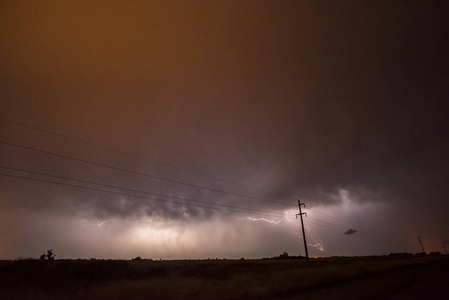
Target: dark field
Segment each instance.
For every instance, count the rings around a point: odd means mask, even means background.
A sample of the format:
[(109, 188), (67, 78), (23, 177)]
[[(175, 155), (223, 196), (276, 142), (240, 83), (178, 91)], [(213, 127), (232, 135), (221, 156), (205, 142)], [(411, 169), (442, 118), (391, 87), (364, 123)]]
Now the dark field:
[[(449, 256), (418, 256), (395, 256), (361, 257), (350, 258), (346, 257), (312, 259), (308, 265), (304, 259), (234, 260), (159, 261), (139, 260), (64, 260), (46, 261), (32, 260), (0, 261), (0, 299), (172, 299), (359, 299), (385, 299), (395, 295), (401, 299), (414, 299), (407, 295), (407, 289), (419, 289), (412, 295), (425, 294), (419, 299), (436, 299), (437, 295), (448, 295), (447, 279), (449, 274)], [(426, 290), (428, 285), (433, 285), (432, 289)]]

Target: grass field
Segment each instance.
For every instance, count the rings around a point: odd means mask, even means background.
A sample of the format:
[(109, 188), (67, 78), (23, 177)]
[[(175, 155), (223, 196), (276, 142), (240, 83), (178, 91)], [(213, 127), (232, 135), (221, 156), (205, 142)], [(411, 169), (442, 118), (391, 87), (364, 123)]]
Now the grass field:
[[(303, 259), (231, 260), (184, 260), (180, 261), (120, 260), (58, 260), (50, 261), (28, 260), (0, 261), (0, 299), (180, 299), (296, 299), (316, 294), (320, 298), (324, 298), (326, 291), (351, 285), (351, 292), (354, 296), (359, 289), (359, 299), (369, 299), (370, 295), (365, 288), (370, 282), (391, 276), (389, 294), (405, 288), (417, 280), (415, 275), (406, 276), (424, 269), (428, 271), (434, 268), (449, 268), (449, 256), (416, 256), (343, 257), (311, 259), (309, 264)], [(378, 295), (374, 299), (384, 296)]]

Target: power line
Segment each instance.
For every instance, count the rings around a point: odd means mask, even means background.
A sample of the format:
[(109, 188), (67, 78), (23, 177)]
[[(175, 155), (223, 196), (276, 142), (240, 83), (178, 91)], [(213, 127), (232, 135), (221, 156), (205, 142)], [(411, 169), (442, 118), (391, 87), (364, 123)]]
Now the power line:
[[(344, 228), (335, 224), (330, 223), (322, 221), (318, 219), (312, 218), (307, 216), (307, 222), (313, 224), (332, 229), (339, 231), (339, 232), (347, 230), (347, 228)], [(297, 219), (293, 219), (295, 220), (299, 222), (299, 220)], [(314, 221), (309, 221), (312, 220)], [(317, 223), (318, 222), (320, 223)], [(322, 224), (323, 223), (325, 224)], [(326, 224), (328, 225), (325, 225)]]
[[(308, 219), (313, 219), (311, 220), (317, 221), (315, 222), (311, 221), (307, 222), (310, 223), (320, 226), (335, 230), (340, 232), (346, 230), (346, 228), (330, 223), (315, 219), (309, 217)], [(400, 240), (385, 237), (383, 236), (365, 232), (357, 230), (357, 234), (368, 236), (375, 239), (390, 242), (398, 243), (399, 241)], [(329, 225), (320, 224), (324, 223)], [(320, 222), (322, 223), (316, 223), (316, 222)]]
[[(225, 211), (239, 213), (257, 215), (264, 216), (268, 216), (272, 217), (274, 215), (270, 215), (261, 213), (251, 213), (251, 211), (246, 211), (236, 210), (225, 208), (213, 207), (187, 203), (183, 203), (174, 201), (170, 201), (162, 199), (145, 197), (143, 196), (134, 195), (120, 192), (117, 192), (82, 186), (65, 183), (41, 179), (27, 177), (8, 174), (0, 173), (0, 176), (2, 176), (20, 179), (29, 180), (59, 185), (77, 188), (99, 192), (101, 192), (120, 195), (150, 200), (155, 201), (181, 205), (185, 206), (189, 206), (198, 207), (217, 210), (221, 211)], [(245, 208), (237, 208), (239, 209), (243, 209), (250, 210)], [(210, 205), (215, 205), (214, 203)]]
[[(83, 162), (104, 167), (122, 171), (148, 177), (153, 178), (154, 176), (137, 172), (114, 167), (93, 162), (88, 161), (81, 159), (71, 157), (46, 151), (9, 143), (4, 142), (0, 141), (0, 144), (4, 144), (17, 147), (22, 148), (29, 150), (43, 153), (74, 160)], [(255, 197), (239, 194), (237, 194), (230, 192), (218, 190), (205, 188), (206, 187), (200, 187), (208, 190), (218, 191), (230, 194), (248, 198), (256, 199), (261, 201), (270, 202), (287, 205), (286, 203), (281, 202), (271, 201), (266, 199)], [(319, 220), (311, 218), (313, 220), (338, 228), (338, 225)], [(335, 219), (345, 222), (345, 221), (339, 219), (323, 213), (322, 214)], [(346, 230), (346, 228), (339, 227), (339, 230)], [(162, 195), (158, 194), (158, 196), (166, 197), (166, 195)], [(189, 185), (191, 184), (179, 182), (182, 184)], [(66, 179), (72, 180), (74, 179), (68, 178), (63, 178)], [(39, 175), (49, 175), (43, 173)], [(157, 179), (163, 180), (165, 179), (158, 178)], [(132, 191), (131, 189), (127, 189), (128, 191)], [(189, 200), (183, 198), (181, 200)], [(318, 212), (316, 209), (312, 211)], [(134, 191), (135, 192), (141, 192), (143, 191)], [(147, 192), (142, 193), (152, 194)], [(119, 187), (112, 187), (115, 188), (121, 188)], [(168, 179), (167, 181), (173, 181)], [(90, 183), (93, 184), (98, 184), (96, 183)], [(354, 224), (352, 225), (359, 226)], [(174, 182), (178, 183), (177, 181)]]
[[(398, 240), (390, 238), (383, 237), (364, 232), (358, 231), (356, 232), (359, 234), (361, 234), (361, 236), (369, 237), (370, 238), (374, 238), (385, 242), (394, 243), (398, 244), (400, 242)], [(340, 232), (340, 233), (347, 229), (340, 227), (332, 225), (334, 224), (329, 223), (331, 226), (319, 223), (316, 223), (319, 222), (324, 222), (316, 219), (312, 219), (315, 220), (313, 221), (308, 220), (308, 223), (316, 225), (323, 227)], [(311, 219), (310, 217), (307, 219)], [(318, 221), (317, 222), (313, 222), (316, 221)]]
[[(250, 212), (263, 213), (264, 216), (277, 217), (285, 217), (285, 214), (275, 213), (268, 211), (254, 209), (234, 206), (219, 204), (212, 203), (205, 201), (201, 201), (192, 199), (166, 195), (133, 189), (100, 183), (98, 182), (90, 181), (55, 175), (39, 172), (8, 167), (2, 166), (0, 164), (0, 168), (4, 169), (9, 170), (38, 175), (73, 181), (88, 184), (101, 186), (105, 187), (140, 193), (157, 196), (198, 203), (219, 206), (227, 208), (243, 210)], [(322, 226), (336, 230), (341, 231), (347, 229), (337, 225), (317, 219), (309, 217), (308, 219), (313, 221), (308, 223), (311, 223), (317, 225)], [(18, 176), (18, 178), (34, 180), (64, 185), (67, 185), (67, 184), (50, 181), (43, 180), (39, 180), (26, 177)], [(178, 202), (171, 202), (163, 199), (157, 201), (163, 201), (171, 203), (180, 203)], [(84, 188), (80, 186), (77, 186), (69, 185), (70, 186)], [(143, 198), (152, 200), (156, 198), (154, 198)], [(94, 189), (97, 191), (105, 191), (103, 190)], [(0, 174), (1, 175), (8, 176), (4, 174)], [(122, 193), (119, 194), (123, 195)]]
[[(308, 217), (308, 223), (323, 227), (337, 231), (341, 233), (347, 229), (331, 223), (326, 222), (316, 219)], [(378, 240), (381, 240), (391, 242), (398, 242), (398, 240), (393, 239), (379, 236), (372, 234), (370, 234), (365, 232), (357, 231), (357, 233), (362, 235), (369, 236)], [(312, 220), (314, 221), (309, 221)]]
[[(189, 173), (207, 178), (232, 184), (254, 190), (282, 197), (286, 199), (288, 198), (284, 195), (234, 182), (224, 179), (204, 174), (158, 161), (139, 156), (123, 151), (118, 150), (80, 139), (48, 130), (0, 117), (0, 120), (49, 134), (61, 137), (101, 149), (106, 150), (138, 159), (147, 161), (152, 163), (157, 164), (177, 170)], [(132, 173), (157, 179), (190, 186), (217, 192), (227, 193), (232, 195), (265, 201), (285, 205), (289, 205), (283, 202), (272, 201), (258, 197), (250, 196), (226, 191), (204, 187), (159, 177), (113, 167), (99, 164), (58, 154), (35, 149), (3, 142), (0, 141), (0, 143), (23, 148), (44, 153), (58, 156), (70, 159), (74, 159), (82, 162), (95, 164), (104, 167), (109, 167), (118, 170)], [(347, 221), (341, 219), (327, 214), (315, 209), (308, 209), (312, 211), (344, 223), (359, 227), (364, 227), (364, 226)], [(324, 221), (320, 221), (325, 223)]]
[(13, 124), (29, 128), (38, 131), (53, 135), (87, 145), (119, 154), (146, 161), (176, 170), (219, 181), (257, 191), (259, 191), (288, 199), (285, 195), (280, 194), (269, 191), (235, 182), (225, 179), (205, 174), (199, 172), (176, 166), (166, 163), (143, 157), (123, 151), (118, 150), (108, 147), (73, 137), (63, 134), (48, 130), (11, 120), (0, 117), (0, 120)]
[[(0, 117), (2, 121), (28, 128), (70, 140), (87, 145), (119, 154), (146, 161), (180, 171), (227, 183), (262, 192), (289, 199), (287, 196), (269, 191), (235, 182), (221, 178), (212, 176), (195, 171), (183, 168), (166, 163), (143, 157), (123, 151), (118, 150), (91, 142), (66, 135), (19, 122)], [(262, 198), (229, 192), (216, 189), (212, 189), (208, 188), (180, 182), (164, 178), (160, 178), (146, 174), (137, 174), (139, 175), (150, 177), (155, 179), (164, 180), (180, 184), (188, 185), (197, 188), (206, 189), (212, 191), (226, 193), (237, 196), (260, 200), (267, 202), (271, 202), (284, 205), (289, 205), (282, 202), (266, 200)], [(367, 227), (351, 222), (329, 215), (318, 210), (308, 208), (312, 211), (344, 223), (359, 227)], [(75, 159), (52, 153), (46, 152), (41, 150), (28, 148), (22, 146), (5, 143), (2, 143), (12, 146), (21, 147), (27, 149), (41, 152), (71, 159)], [(138, 172), (129, 171), (116, 168), (115, 169), (136, 174)], [(96, 164), (96, 163), (79, 160), (88, 163)], [(111, 166), (102, 166), (106, 168)]]
[[(339, 228), (338, 227), (330, 226), (319, 223), (318, 223), (311, 221), (308, 220), (308, 224), (309, 223), (320, 226), (335, 230), (340, 232), (343, 230)], [(316, 220), (314, 221), (320, 221), (318, 220), (314, 219)], [(310, 219), (309, 217), (308, 219)], [(298, 221), (299, 223), (299, 220)]]
[(341, 232), (341, 229), (334, 227), (329, 226), (322, 224), (311, 221), (308, 221), (308, 223), (309, 223), (320, 226), (335, 230)]
[[(321, 226), (336, 230), (341, 231), (339, 232), (344, 231), (348, 229), (339, 225), (327, 222), (317, 219), (309, 217), (308, 216), (308, 220), (314, 220), (311, 222), (312, 221), (307, 221), (310, 223)], [(382, 238), (380, 235), (378, 235), (361, 231), (357, 230), (357, 233), (364, 235), (368, 235), (374, 237), (378, 239), (382, 239)], [(351, 225), (358, 226), (360, 225), (354, 224)], [(334, 218), (338, 220), (340, 219), (336, 218)], [(332, 216), (327, 215), (330, 217)], [(310, 207), (309, 210), (311, 210)], [(383, 238), (383, 239), (387, 239), (385, 238)], [(315, 223), (318, 222), (320, 223)]]
[(354, 224), (354, 223), (343, 220), (330, 215), (319, 211), (315, 209), (308, 208), (308, 210), (315, 212), (328, 217), (331, 218), (335, 219), (341, 222), (349, 224), (355, 226), (360, 226), (356, 224)]
[(159, 180), (183, 185), (215, 192), (223, 193), (240, 197), (261, 201), (289, 206), (293, 206), (284, 202), (273, 201), (258, 197), (252, 196), (216, 189), (206, 187), (175, 180), (152, 175), (129, 170), (124, 169), (108, 165), (90, 161), (65, 155), (59, 154), (52, 152), (24, 146), (6, 142), (0, 141), (0, 144), (6, 145), (19, 148), (46, 154), (81, 162), (114, 170), (128, 173), (146, 177)]
[[(145, 197), (79, 186), (44, 180), (4, 174), (0, 175), (24, 179), (44, 182), (91, 190), (108, 193), (111, 193), (157, 201), (200, 207), (210, 209), (222, 210), (240, 213), (250, 213), (249, 211), (261, 213), (265, 216), (274, 216), (275, 213), (259, 210), (212, 203), (209, 202), (165, 195), (115, 186), (94, 182), (36, 172), (5, 167), (0, 166), (2, 168), (16, 171), (74, 181), (106, 187), (157, 196), (217, 206), (226, 207), (222, 208), (182, 203), (154, 198)], [(224, 179), (204, 174), (198, 172), (139, 156), (97, 144), (47, 130), (21, 123), (5, 119), (0, 117), (0, 120), (57, 136), (95, 147), (149, 162), (177, 170), (203, 177), (219, 181), (257, 191), (282, 197), (286, 199), (288, 198), (284, 195), (261, 189)], [(130, 173), (155, 179), (184, 185), (216, 192), (224, 193), (236, 196), (285, 205), (290, 205), (283, 202), (273, 201), (257, 197), (240, 194), (222, 190), (205, 187), (174, 180), (128, 170), (85, 160), (46, 151), (0, 141), (1, 144), (12, 146), (69, 159), (116, 170)], [(339, 231), (346, 229), (334, 224), (312, 218), (308, 218), (315, 221), (310, 223)], [(363, 227), (363, 226), (334, 217), (315, 209), (308, 209), (320, 214), (347, 224)], [(357, 231), (360, 233), (376, 236), (373, 234)], [(247, 210), (247, 212), (235, 210), (232, 209)]]
[[(208, 175), (195, 171), (179, 167), (173, 165), (143, 157), (123, 151), (118, 150), (84, 140), (72, 137), (67, 135), (44, 129), (34, 126), (11, 120), (0, 117), (0, 120), (13, 124), (29, 128), (38, 131), (57, 136), (87, 145), (96, 147), (100, 149), (106, 150), (123, 155), (160, 165), (177, 170), (211, 179), (227, 183), (270, 194), (282, 197), (286, 199), (290, 199), (284, 195), (238, 183), (228, 180)], [(346, 221), (338, 218), (319, 211), (319, 210), (308, 208), (310, 210), (328, 217), (339, 221), (345, 223), (355, 226), (362, 227), (361, 225)], [(254, 198), (265, 201), (270, 202), (287, 205), (286, 203), (275, 201), (271, 201), (261, 198), (228, 192), (226, 193), (232, 194), (237, 196), (241, 196), (254, 199)], [(227, 192), (222, 190), (209, 189), (205, 187), (199, 187), (214, 191)], [(157, 179), (163, 180), (165, 179), (158, 178)], [(179, 183), (183, 184), (189, 185), (185, 183)]]
[(91, 181), (62, 176), (39, 172), (27, 170), (8, 167), (0, 165), (0, 168), (8, 170), (44, 176), (66, 180), (68, 180), (87, 184), (96, 185), (104, 187), (118, 189), (145, 194), (161, 197), (163, 197), (186, 201), (199, 203), (219, 206), (237, 209), (242, 209), (257, 212), (268, 213), (274, 216), (284, 216), (284, 214), (276, 213), (260, 210), (233, 206), (213, 203), (205, 201), (201, 201), (188, 198), (167, 195), (145, 191), (139, 190), (123, 187), (112, 185)]
[[(315, 212), (319, 214), (323, 215), (329, 218), (334, 219), (338, 221), (352, 225), (352, 226), (363, 227), (362, 225), (356, 224), (352, 222), (346, 221), (344, 220), (333, 216), (320, 211), (316, 209), (308, 208), (309, 211)], [(326, 223), (327, 222), (321, 221), (322, 222)], [(346, 230), (345, 228), (344, 230)]]
[[(322, 212), (316, 209), (313, 209), (309, 208), (309, 210), (320, 214), (328, 217), (339, 221), (347, 224), (361, 228), (367, 229), (368, 231), (372, 231), (376, 232), (376, 230), (367, 227), (362, 225), (347, 221), (346, 221), (343, 219), (338, 218)], [(372, 233), (368, 233), (364, 232), (364, 234), (373, 235), (373, 236), (377, 234)], [(360, 233), (363, 233), (359, 231), (357, 231)]]
[(314, 218), (308, 217), (308, 219), (313, 220), (317, 222), (318, 222), (332, 226), (335, 228), (338, 228), (340, 230), (347, 230), (347, 228), (344, 228), (335, 224), (319, 220)]
[[(314, 221), (326, 224), (335, 227), (331, 229), (342, 230), (344, 231), (348, 229), (338, 225), (320, 220), (309, 217), (308, 219), (314, 220)], [(357, 229), (357, 233), (365, 235), (368, 235), (379, 239), (387, 239), (385, 238), (384, 238), (379, 235), (371, 233), (358, 230)], [(317, 225), (329, 227), (329, 226), (324, 225), (316, 223), (313, 223)], [(358, 227), (359, 227), (359, 225), (353, 224), (354, 225)], [(310, 220), (309, 222), (311, 223)]]
[[(382, 240), (382, 235), (384, 235), (377, 230), (371, 227), (369, 227), (365, 225), (358, 224), (350, 222), (334, 217), (322, 213), (320, 214), (325, 215), (333, 219), (335, 219), (341, 222), (349, 224), (357, 227), (362, 229), (362, 231), (358, 230), (356, 231), (361, 234), (370, 235), (374, 237), (381, 238)], [(312, 211), (320, 213), (319, 211), (315, 210)]]
[[(167, 197), (180, 200), (185, 200), (199, 203), (203, 203), (205, 202), (196, 200), (165, 195), (135, 190), (127, 188), (123, 188), (115, 186), (108, 185), (96, 182), (91, 182), (65, 177), (59, 176), (55, 176), (48, 174), (31, 171), (15, 169), (13, 168), (7, 168), (9, 169), (13, 169), (17, 171), (22, 171), (36, 174), (46, 176), (58, 177), (61, 179), (73, 180), (76, 181), (90, 184), (94, 184), (106, 187), (115, 188), (136, 192), (138, 192), (163, 197)], [(324, 224), (314, 223), (322, 226), (329, 227), (329, 226), (322, 225), (325, 224), (335, 227), (332, 229), (345, 230), (347, 229), (338, 226), (338, 225), (312, 218), (309, 219), (313, 220)], [(13, 144), (15, 146), (29, 150), (32, 150), (46, 153), (46, 151), (35, 149)], [(48, 153), (57, 156), (67, 157), (62, 155), (53, 153)], [(0, 140), (0, 144), (5, 144), (9, 145), (9, 143), (1, 142)], [(273, 213), (265, 211), (259, 211), (265, 213)], [(73, 159), (78, 160), (78, 159), (70, 157), (66, 158)], [(332, 216), (322, 213), (321, 214), (331, 217)], [(216, 205), (207, 202), (205, 204)], [(229, 206), (228, 207), (234, 208), (236, 207)], [(237, 209), (245, 209), (239, 207)], [(335, 219), (340, 220), (340, 219), (333, 217)], [(134, 173), (134, 171), (128, 171), (130, 172)], [(269, 201), (264, 199), (260, 200)], [(220, 206), (225, 206), (224, 204)], [(126, 169), (125, 172), (128, 172)], [(84, 160), (80, 160), (84, 162)], [(5, 168), (1, 166), (0, 167)], [(116, 167), (110, 167), (115, 168)]]
[[(1, 176), (46, 183), (94, 191), (131, 197), (166, 203), (203, 208), (221, 211), (255, 215), (257, 216), (276, 217), (285, 216), (287, 215), (272, 212), (253, 209), (234, 206), (224, 205), (190, 199), (151, 193), (149, 192), (136, 190), (104, 184), (82, 180), (36, 172), (0, 166), (0, 168), (33, 174), (58, 178), (60, 179), (76, 181), (88, 184), (103, 186), (116, 189), (128, 190), (135, 192), (177, 199), (187, 201), (200, 203), (214, 206), (209, 206), (173, 201), (152, 197), (152, 198), (125, 193), (107, 190), (59, 182), (41, 179), (27, 177), (8, 174), (0, 173)], [(341, 232), (346, 229), (333, 224), (309, 217), (309, 223), (334, 230)], [(376, 236), (369, 234), (374, 237)]]
[(33, 171), (13, 168), (2, 166), (0, 164), (0, 168), (26, 173), (56, 178), (61, 179), (74, 181), (78, 182), (106, 187), (140, 193), (163, 197), (192, 202), (207, 204), (220, 206), (225, 207), (243, 209), (258, 212), (269, 213), (275, 216), (284, 216), (284, 214), (270, 212), (268, 211), (259, 210), (248, 208), (239, 207), (221, 204), (218, 204), (205, 201), (201, 201), (188, 198), (172, 196), (145, 191), (128, 188), (111, 185), (101, 183), (97, 182), (89, 181), (67, 177), (54, 175)]

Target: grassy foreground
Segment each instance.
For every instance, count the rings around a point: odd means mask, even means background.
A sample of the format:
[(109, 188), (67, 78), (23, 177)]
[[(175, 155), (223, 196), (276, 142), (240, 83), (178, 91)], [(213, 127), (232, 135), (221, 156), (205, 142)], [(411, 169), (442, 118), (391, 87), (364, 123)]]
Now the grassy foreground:
[(380, 256), (378, 257), (343, 257), (312, 259), (308, 265), (304, 259), (235, 260), (159, 261), (135, 260), (131, 261), (119, 260), (66, 260), (44, 261), (32, 260), (0, 261), (0, 299), (153, 299), (265, 299), (294, 297), (369, 278), (402, 270), (411, 270), (424, 266), (449, 266), (449, 256)]

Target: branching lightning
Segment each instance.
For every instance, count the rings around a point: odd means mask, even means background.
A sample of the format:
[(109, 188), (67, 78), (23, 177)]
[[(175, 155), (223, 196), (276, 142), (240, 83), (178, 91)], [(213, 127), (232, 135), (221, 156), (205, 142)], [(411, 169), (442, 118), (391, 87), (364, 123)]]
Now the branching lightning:
[(317, 233), (315, 238), (311, 231), (311, 230), (308, 226), (304, 226), (308, 232), (308, 236), (313, 239), (313, 240), (315, 244), (309, 244), (309, 243), (306, 245), (316, 248), (322, 252), (324, 252), (324, 245), (320, 238), (318, 234)]
[[(308, 235), (308, 239), (309, 237), (313, 240), (314, 244), (307, 244), (308, 246), (313, 247), (317, 249), (322, 252), (324, 252), (324, 245), (318, 234), (316, 234), (316, 236), (311, 233), (311, 229), (307, 226), (304, 227), (306, 228)], [(293, 221), (287, 215), (277, 221), (271, 219), (261, 218), (256, 218), (248, 217), (249, 220), (255, 222), (266, 222), (270, 224), (278, 225), (279, 224), (283, 221), (285, 220), (289, 223)], [(289, 233), (296, 235), (301, 239), (303, 239), (302, 235), (295, 231), (293, 230)]]
[[(309, 238), (312, 238), (315, 243), (316, 244), (313, 244), (307, 243), (307, 245), (315, 248), (322, 252), (324, 252), (324, 245), (319, 236), (317, 234), (317, 238), (314, 238), (309, 232)], [(289, 232), (292, 234), (297, 235), (300, 239), (304, 239), (303, 238), (301, 234), (297, 232)], [(305, 228), (307, 228), (306, 226)]]

